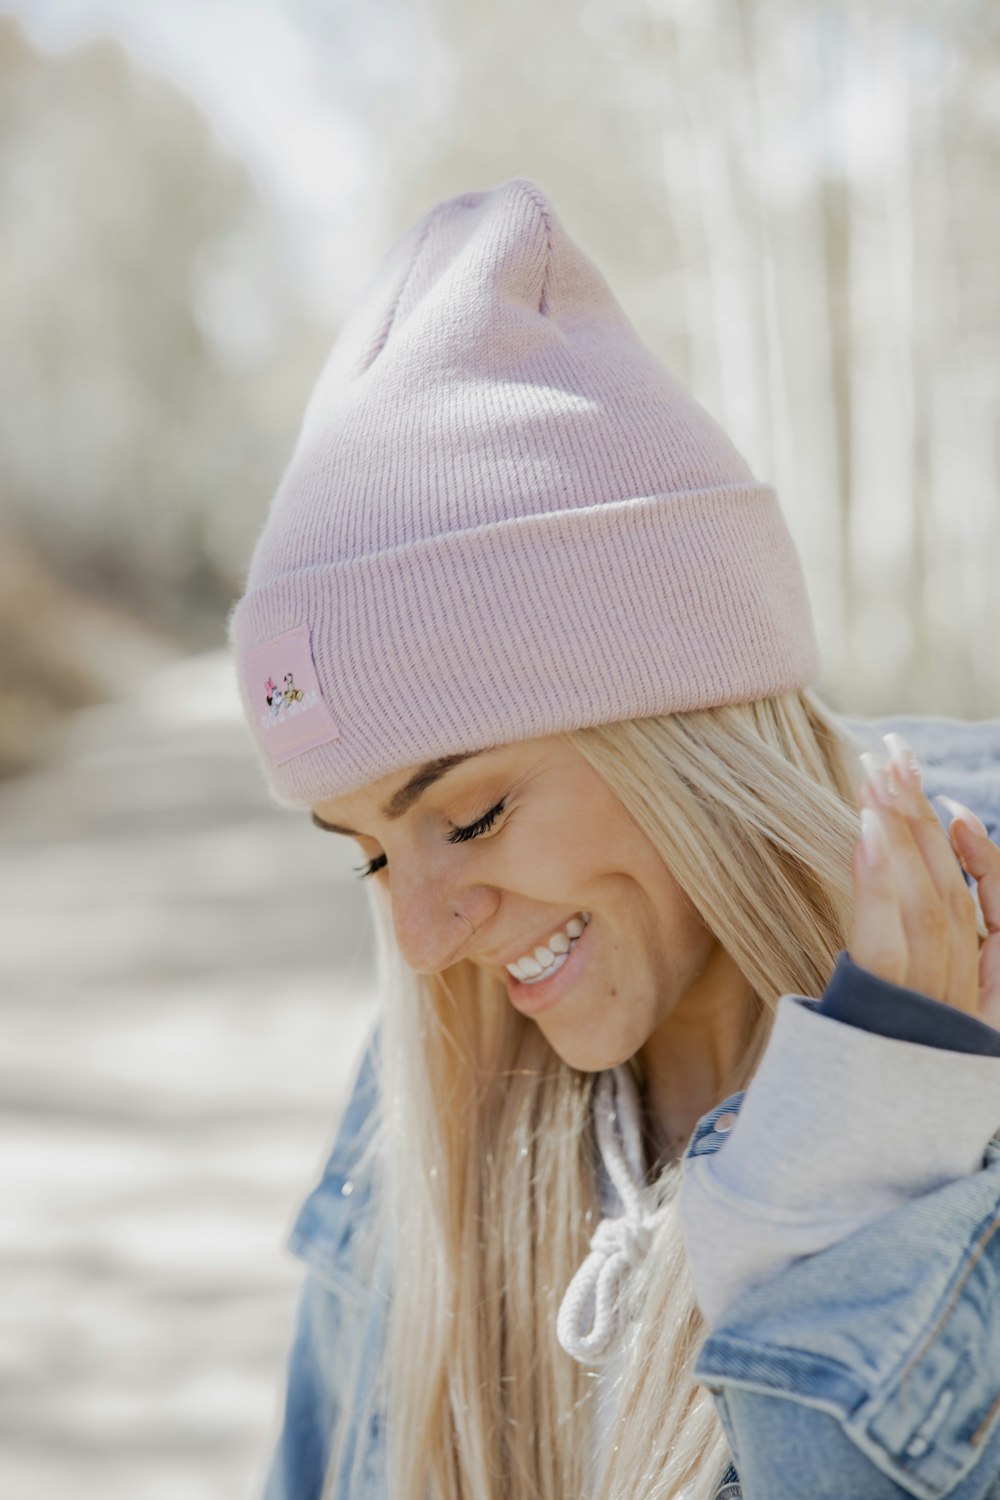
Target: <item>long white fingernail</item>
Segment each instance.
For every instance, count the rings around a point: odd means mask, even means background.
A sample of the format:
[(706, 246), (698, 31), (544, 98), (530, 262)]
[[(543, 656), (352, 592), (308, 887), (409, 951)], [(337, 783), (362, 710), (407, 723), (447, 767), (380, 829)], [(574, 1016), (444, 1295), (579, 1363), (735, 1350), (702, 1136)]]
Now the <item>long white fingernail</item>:
[(969, 827), (976, 833), (988, 839), (989, 835), (987, 828), (973, 811), (954, 799), (942, 794), (936, 794), (936, 800), (942, 803), (951, 814)]
[(922, 775), (916, 756), (909, 744), (896, 732), (891, 732), (882, 736), (893, 761), (899, 769), (904, 784), (908, 781), (918, 789), (922, 787)]

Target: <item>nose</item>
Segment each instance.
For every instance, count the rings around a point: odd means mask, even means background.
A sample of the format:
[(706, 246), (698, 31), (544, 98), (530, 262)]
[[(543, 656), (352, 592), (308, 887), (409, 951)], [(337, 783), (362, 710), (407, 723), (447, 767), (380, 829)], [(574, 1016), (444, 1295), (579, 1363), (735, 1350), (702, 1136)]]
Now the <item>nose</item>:
[(498, 894), (485, 886), (472, 887), (445, 879), (434, 881), (425, 878), (392, 882), (391, 887), (392, 916), (397, 944), (407, 965), (419, 973), (437, 973), (463, 957), (475, 955), (479, 931), (497, 906)]

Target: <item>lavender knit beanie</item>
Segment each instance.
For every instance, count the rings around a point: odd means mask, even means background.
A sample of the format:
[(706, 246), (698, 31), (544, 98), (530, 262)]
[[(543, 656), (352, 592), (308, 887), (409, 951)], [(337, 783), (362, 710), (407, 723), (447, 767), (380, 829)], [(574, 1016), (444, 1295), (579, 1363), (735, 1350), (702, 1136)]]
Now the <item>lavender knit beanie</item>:
[(518, 177), (440, 202), (396, 239), (337, 338), (308, 401), (300, 432), (252, 555), (244, 592), (227, 622), (243, 703), (275, 803), (301, 809), (435, 757), (609, 721), (761, 698), (815, 682), (821, 664), (801, 565), (773, 487), (759, 482), (716, 422), (645, 347), (598, 269), (568, 235), (546, 194), (531, 179)]

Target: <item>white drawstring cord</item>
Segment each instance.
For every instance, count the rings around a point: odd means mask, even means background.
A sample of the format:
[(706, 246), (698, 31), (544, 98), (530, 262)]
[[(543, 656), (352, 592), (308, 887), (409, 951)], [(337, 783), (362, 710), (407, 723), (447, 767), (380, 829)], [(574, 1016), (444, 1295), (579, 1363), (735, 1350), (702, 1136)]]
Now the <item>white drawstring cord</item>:
[(602, 1219), (590, 1240), (591, 1251), (573, 1277), (562, 1300), (557, 1320), (557, 1336), (563, 1349), (581, 1363), (602, 1364), (613, 1355), (621, 1332), (620, 1295), (630, 1273), (638, 1266), (648, 1250), (659, 1213), (644, 1208), (645, 1165), (642, 1138), (640, 1101), (632, 1071), (624, 1064), (601, 1073), (596, 1086), (594, 1103), (597, 1139), (604, 1165), (624, 1207), (619, 1217)]

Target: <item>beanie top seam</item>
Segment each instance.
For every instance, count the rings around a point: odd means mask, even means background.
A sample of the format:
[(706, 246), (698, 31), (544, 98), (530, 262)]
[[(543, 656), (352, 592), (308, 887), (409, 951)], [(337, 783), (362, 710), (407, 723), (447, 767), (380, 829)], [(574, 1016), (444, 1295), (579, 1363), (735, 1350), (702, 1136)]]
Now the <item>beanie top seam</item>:
[(553, 255), (553, 238), (551, 218), (545, 197), (534, 184), (523, 178), (521, 182), (526, 197), (533, 202), (541, 218), (546, 240), (545, 266), (538, 308), (539, 313), (545, 316), (551, 315), (548, 292)]
[(435, 220), (445, 205), (439, 204), (427, 213), (425, 222), (415, 245), (408, 265), (388, 309), (383, 326), (374, 344), (355, 372), (357, 378), (365, 373), (380, 355), (391, 334), (402, 298), (411, 279)]

